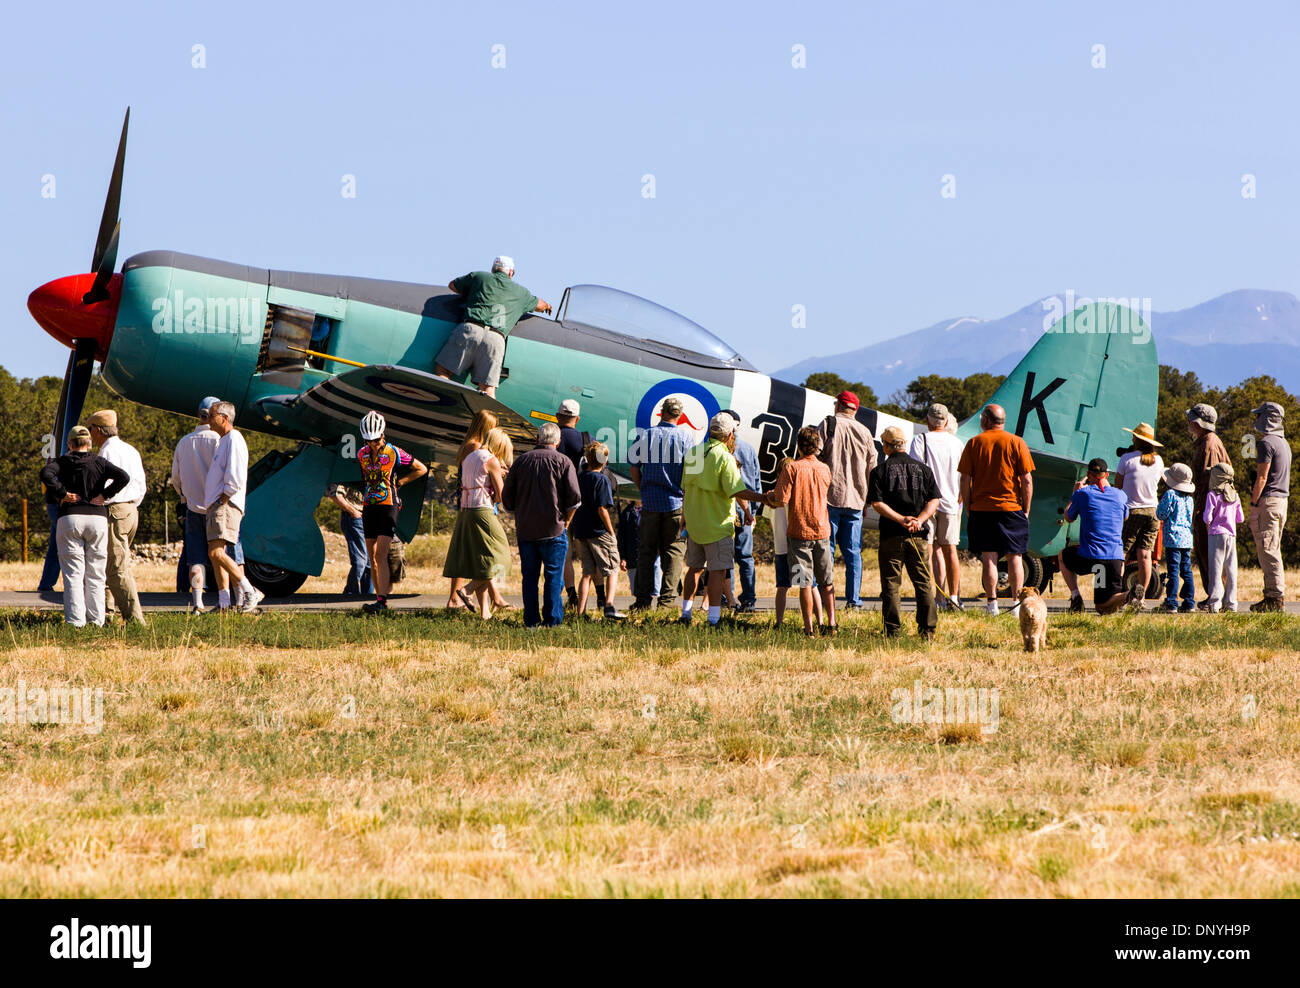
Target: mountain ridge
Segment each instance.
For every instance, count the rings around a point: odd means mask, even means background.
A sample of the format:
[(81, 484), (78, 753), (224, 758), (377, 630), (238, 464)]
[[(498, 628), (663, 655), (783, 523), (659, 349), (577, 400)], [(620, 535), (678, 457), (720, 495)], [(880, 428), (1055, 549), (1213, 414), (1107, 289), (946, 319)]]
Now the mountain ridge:
[[(1238, 289), (1181, 310), (1151, 313), (1149, 299), (1110, 299), (1141, 310), (1157, 346), (1160, 363), (1195, 373), (1207, 386), (1225, 387), (1259, 374), (1270, 374), (1291, 393), (1300, 393), (1300, 300), (1292, 293), (1262, 289)], [(923, 328), (856, 349), (809, 358), (772, 373), (775, 378), (797, 384), (816, 371), (833, 370), (842, 377), (870, 385), (882, 400), (924, 373), (961, 377), (980, 371), (1009, 373), (1057, 316), (1091, 300), (1068, 292), (1040, 297), (1008, 315), (993, 319), (967, 315), (944, 319)]]

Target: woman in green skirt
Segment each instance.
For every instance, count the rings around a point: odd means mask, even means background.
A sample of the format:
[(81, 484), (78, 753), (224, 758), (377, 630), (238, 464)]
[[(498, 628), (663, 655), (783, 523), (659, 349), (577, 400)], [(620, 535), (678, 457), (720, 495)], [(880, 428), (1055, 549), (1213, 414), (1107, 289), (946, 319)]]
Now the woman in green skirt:
[(512, 456), (511, 441), (500, 428), (493, 428), (483, 445), (467, 453), (460, 465), (461, 486), (460, 507), (443, 569), (444, 577), (469, 581), (461, 592), (476, 599), (478, 612), (484, 618), (491, 617), (491, 603), (500, 597), (492, 583), (505, 575), (509, 564), (509, 543), (496, 513), (496, 506), (500, 501), (507, 465)]

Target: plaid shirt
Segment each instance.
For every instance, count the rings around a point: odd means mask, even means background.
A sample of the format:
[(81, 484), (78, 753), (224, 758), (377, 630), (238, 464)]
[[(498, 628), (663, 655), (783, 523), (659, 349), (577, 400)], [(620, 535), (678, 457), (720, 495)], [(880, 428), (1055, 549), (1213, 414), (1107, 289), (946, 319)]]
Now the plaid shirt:
[(638, 467), (641, 473), (642, 510), (653, 512), (674, 512), (683, 509), (682, 479), (685, 454), (694, 444), (693, 437), (683, 428), (661, 422), (650, 429), (644, 430), (629, 450), (629, 463)]

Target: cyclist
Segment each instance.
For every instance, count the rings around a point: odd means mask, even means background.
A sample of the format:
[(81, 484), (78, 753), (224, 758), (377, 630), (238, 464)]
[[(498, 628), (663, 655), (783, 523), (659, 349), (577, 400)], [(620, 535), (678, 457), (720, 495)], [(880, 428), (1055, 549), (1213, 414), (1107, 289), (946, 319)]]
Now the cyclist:
[[(382, 415), (371, 409), (360, 420), (360, 434), (365, 443), (358, 452), (363, 488), (362, 524), (376, 597), (374, 602), (363, 605), (363, 612), (376, 613), (387, 609), (387, 599), (391, 586), (388, 555), (402, 502), (398, 493), (400, 487), (425, 475), (429, 468), (403, 449), (387, 442), (385, 435), (386, 424)], [(410, 467), (409, 471), (399, 479), (396, 475), (397, 467)]]

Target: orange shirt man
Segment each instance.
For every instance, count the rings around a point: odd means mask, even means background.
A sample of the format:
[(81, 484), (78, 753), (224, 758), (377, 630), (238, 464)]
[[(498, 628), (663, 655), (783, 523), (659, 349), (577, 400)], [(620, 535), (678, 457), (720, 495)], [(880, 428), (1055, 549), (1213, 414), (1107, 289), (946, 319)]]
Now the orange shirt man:
[(957, 465), (961, 480), (961, 500), (967, 511), (967, 537), (969, 550), (981, 556), (987, 611), (997, 615), (997, 560), (1006, 555), (1009, 588), (1013, 599), (1017, 598), (1023, 582), (1023, 554), (1028, 551), (1029, 513), (1033, 492), (1032, 472), (1035, 468), (1028, 446), (1022, 438), (1005, 430), (1005, 412), (1002, 406), (991, 404), (983, 409), (980, 420), (982, 432), (967, 442)]

